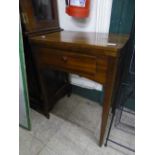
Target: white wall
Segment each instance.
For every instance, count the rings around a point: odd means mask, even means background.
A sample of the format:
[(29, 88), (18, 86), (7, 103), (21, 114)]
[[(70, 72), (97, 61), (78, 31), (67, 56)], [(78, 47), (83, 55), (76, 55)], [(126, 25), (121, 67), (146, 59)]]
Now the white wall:
[(65, 0), (58, 0), (58, 4), (59, 18), (61, 28), (65, 29), (63, 30), (78, 31), (95, 32), (101, 32), (108, 33), (109, 31), (110, 20), (111, 12), (112, 0), (91, 0), (90, 15), (87, 19), (79, 20), (69, 16), (65, 13), (65, 6), (66, 8)]
[[(108, 33), (109, 31), (110, 19), (111, 15), (112, 1), (114, 0), (91, 0), (90, 14), (88, 18), (86, 19), (79, 20), (72, 17), (71, 17), (65, 13), (65, 6), (66, 8), (65, 0), (58, 0), (58, 9), (59, 15), (60, 27), (64, 29), (65, 30), (73, 31), (92, 32), (99, 32)], [(102, 88), (99, 86), (95, 83), (89, 81), (87, 82), (87, 79), (85, 79), (75, 76), (71, 76), (71, 82), (79, 86), (81, 85), (83, 87), (95, 89), (99, 90)], [(89, 86), (85, 85), (84, 87), (83, 82), (84, 83), (89, 83)]]
[(66, 3), (65, 5), (65, 0), (58, 0), (59, 14), (59, 19), (61, 28), (65, 29), (63, 30), (81, 31), (87, 31), (94, 32), (96, 28), (96, 17), (97, 12), (96, 10), (97, 4), (96, 2), (93, 6), (91, 2), (91, 8), (90, 17), (86, 19), (82, 20), (79, 20), (69, 16), (65, 13), (65, 9)]

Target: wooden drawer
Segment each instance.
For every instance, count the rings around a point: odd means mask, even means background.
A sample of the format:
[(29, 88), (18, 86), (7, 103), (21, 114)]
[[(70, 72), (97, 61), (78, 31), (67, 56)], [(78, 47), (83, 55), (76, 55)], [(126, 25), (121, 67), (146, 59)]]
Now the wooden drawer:
[(77, 73), (82, 73), (86, 74), (95, 75), (96, 71), (96, 58), (95, 56), (91, 56), (80, 54), (64, 51), (57, 50), (53, 49), (43, 48), (39, 48), (38, 50), (34, 50), (36, 51), (35, 53), (37, 57), (38, 65), (39, 63), (40, 67), (46, 67), (46, 66), (62, 70), (67, 71), (69, 70), (70, 72)]

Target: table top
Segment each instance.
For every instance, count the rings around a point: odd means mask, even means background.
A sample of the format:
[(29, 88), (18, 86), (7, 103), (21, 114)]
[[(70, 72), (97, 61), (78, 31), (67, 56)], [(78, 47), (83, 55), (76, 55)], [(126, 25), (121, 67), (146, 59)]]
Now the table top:
[(77, 48), (85, 47), (88, 47), (89, 45), (89, 49), (91, 47), (97, 49), (107, 50), (113, 52), (113, 55), (117, 55), (116, 54), (126, 43), (129, 37), (127, 36), (129, 35), (113, 34), (100, 33), (90, 32), (82, 32), (66, 31), (62, 31), (60, 32), (50, 33), (48, 34), (37, 36), (31, 38), (30, 41), (34, 43), (44, 44), (48, 44), (49, 45), (54, 46), (58, 45), (61, 46), (63, 42), (63, 48), (66, 44), (68, 47), (72, 47), (73, 43)]

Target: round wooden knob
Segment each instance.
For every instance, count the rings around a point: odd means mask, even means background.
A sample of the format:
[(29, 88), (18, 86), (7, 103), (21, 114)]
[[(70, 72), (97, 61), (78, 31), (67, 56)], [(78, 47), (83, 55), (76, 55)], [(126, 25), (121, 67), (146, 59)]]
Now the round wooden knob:
[(67, 56), (63, 56), (62, 59), (65, 63), (68, 59)]

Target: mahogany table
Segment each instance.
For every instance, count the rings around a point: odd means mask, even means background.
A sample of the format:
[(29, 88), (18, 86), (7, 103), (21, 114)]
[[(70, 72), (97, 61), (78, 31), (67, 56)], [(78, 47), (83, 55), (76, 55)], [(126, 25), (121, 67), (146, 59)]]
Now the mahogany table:
[[(121, 73), (121, 68), (123, 64), (123, 58), (125, 50), (125, 46), (128, 40), (128, 36), (115, 34), (94, 33), (86, 32), (80, 32), (63, 31), (59, 32), (37, 36), (30, 38), (31, 47), (36, 61), (36, 65), (40, 73), (41, 69), (46, 67), (61, 71), (64, 71), (68, 73), (74, 73), (84, 77), (88, 78), (97, 82), (104, 86), (104, 90), (103, 109), (101, 122), (100, 137), (99, 145), (102, 145), (105, 134), (107, 122), (110, 110), (111, 103), (113, 103), (117, 97), (117, 90), (119, 83), (119, 77)], [(42, 84), (42, 91), (44, 98), (45, 104), (49, 104), (47, 102), (45, 90), (44, 86)], [(39, 74), (41, 81), (42, 79), (41, 74)], [(45, 108), (45, 113), (49, 113), (48, 112)]]

